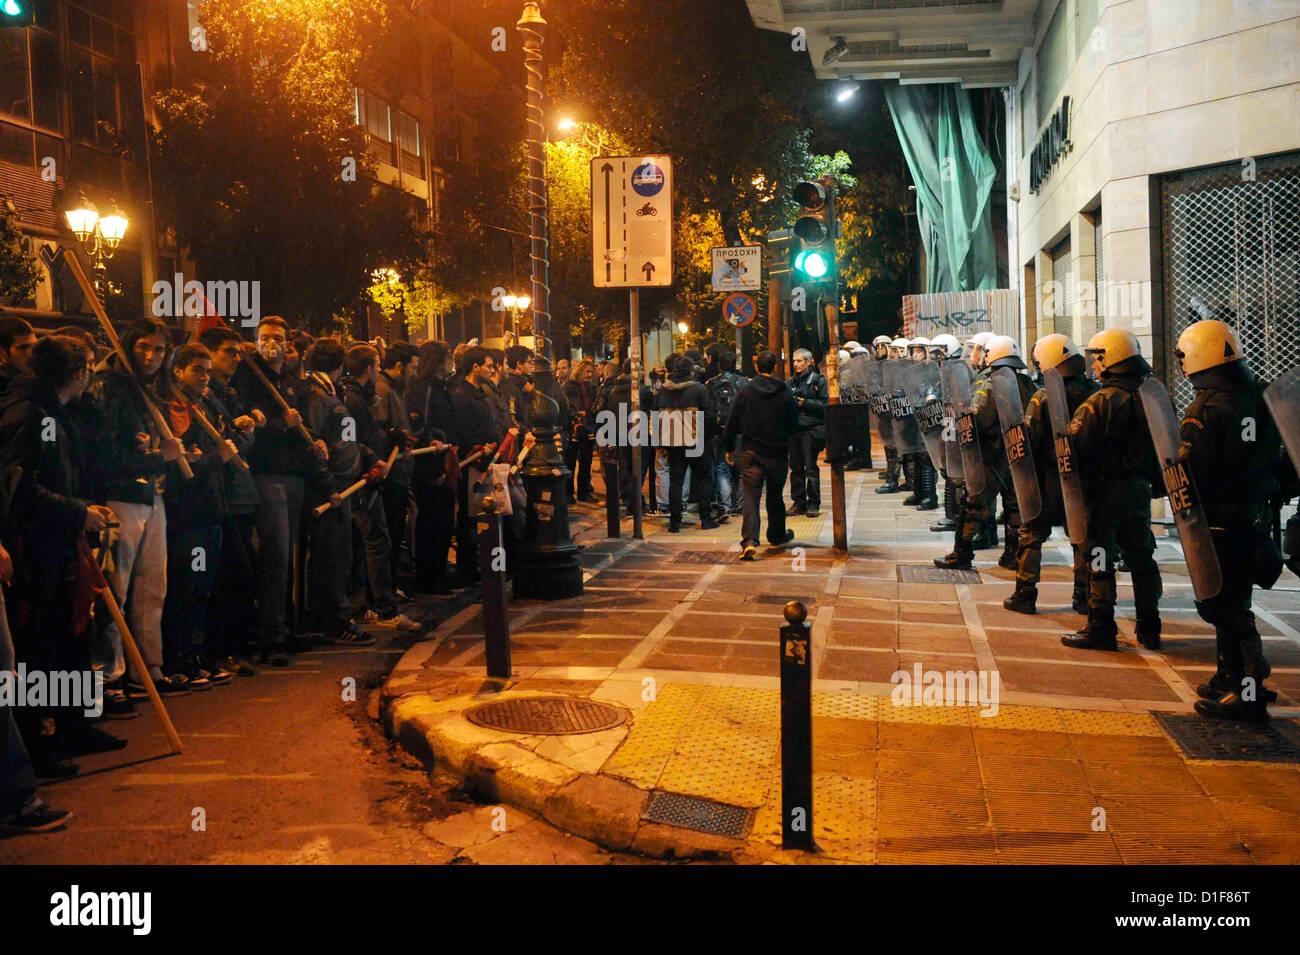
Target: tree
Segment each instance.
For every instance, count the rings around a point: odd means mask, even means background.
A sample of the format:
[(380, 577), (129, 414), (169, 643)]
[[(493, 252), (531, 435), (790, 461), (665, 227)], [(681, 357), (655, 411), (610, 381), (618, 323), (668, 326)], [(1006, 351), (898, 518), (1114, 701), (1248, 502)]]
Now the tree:
[(160, 122), (155, 134), (154, 172), (165, 214), (208, 278), (261, 282), (263, 312), (278, 312), (320, 330), (331, 326), (333, 316), (356, 306), (373, 280), (372, 273), (382, 267), (410, 268), (422, 255), (409, 195), (374, 180), (363, 131), (355, 124), (353, 82), (369, 50), (383, 37), (387, 22), (383, 0), (256, 0), (232, 5), (204, 1), (199, 12), (207, 51), (194, 57), (194, 74), (186, 87), (161, 91), (155, 97)]
[(25, 250), (17, 214), (8, 201), (0, 197), (0, 304), (15, 305), (28, 301), (33, 297), (41, 272), (35, 258)]

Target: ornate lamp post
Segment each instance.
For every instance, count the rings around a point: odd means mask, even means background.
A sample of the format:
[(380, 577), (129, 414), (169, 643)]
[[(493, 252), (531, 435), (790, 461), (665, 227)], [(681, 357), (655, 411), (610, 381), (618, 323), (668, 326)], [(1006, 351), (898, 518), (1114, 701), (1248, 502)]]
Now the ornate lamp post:
[(105, 262), (113, 257), (128, 227), (128, 220), (120, 213), (114, 201), (106, 215), (101, 216), (96, 206), (82, 194), (74, 208), (65, 211), (65, 218), (71, 230), (91, 260), (94, 287), (101, 304), (106, 303), (106, 294), (110, 289)]
[(522, 35), (527, 84), (528, 197), (533, 323), (536, 389), (530, 402), (528, 421), (537, 442), (521, 469), (527, 493), (526, 537), (518, 555), (519, 568), (514, 576), (514, 591), (517, 596), (545, 599), (559, 599), (581, 595), (584, 589), (577, 547), (570, 537), (566, 488), (570, 473), (562, 459), (558, 403), (551, 397), (555, 383), (552, 373), (549, 302), (547, 196), (545, 173), (545, 129), (542, 102), (542, 48), (546, 25), (537, 2), (526, 2), (516, 27)]

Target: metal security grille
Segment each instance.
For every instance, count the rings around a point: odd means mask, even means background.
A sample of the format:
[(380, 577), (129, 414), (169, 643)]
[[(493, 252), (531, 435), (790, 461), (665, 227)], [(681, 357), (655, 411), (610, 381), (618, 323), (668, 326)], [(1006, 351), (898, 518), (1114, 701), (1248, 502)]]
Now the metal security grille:
[(1055, 248), (1052, 253), (1053, 261), (1053, 279), (1057, 290), (1054, 311), (1056, 331), (1069, 335), (1074, 338), (1073, 319), (1073, 303), (1074, 291), (1072, 277), (1072, 267), (1071, 248), (1068, 240)]
[(1236, 329), (1252, 371), (1270, 381), (1300, 364), (1300, 153), (1223, 165), (1163, 177), (1161, 187), (1162, 252), (1164, 291), (1165, 380), (1179, 409), (1187, 407), (1194, 394), (1173, 353), (1179, 335), (1189, 324), (1208, 317), (1223, 320)]

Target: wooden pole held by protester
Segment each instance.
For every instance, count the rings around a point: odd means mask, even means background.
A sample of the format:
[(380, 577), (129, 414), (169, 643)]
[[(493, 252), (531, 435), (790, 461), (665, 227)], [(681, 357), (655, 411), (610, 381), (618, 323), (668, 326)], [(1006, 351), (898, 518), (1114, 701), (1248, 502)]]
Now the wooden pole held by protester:
[[(225, 440), (218, 429), (214, 426), (199, 408), (196, 403), (191, 401), (182, 393), (180, 386), (175, 386), (173, 392), (177, 398), (189, 406), (196, 419), (204, 431), (215, 440), (220, 443)], [(232, 459), (236, 464), (248, 471), (249, 465), (237, 452)]]
[(149, 699), (155, 708), (174, 753), (178, 754), (183, 752), (183, 744), (167, 712), (153, 680), (128, 627), (116, 598), (110, 585), (101, 593), (122, 638), (124, 649), (132, 667), (139, 673)]
[[(287, 402), (276, 387), (271, 383), (256, 361), (250, 356), (245, 356), (243, 360), (264, 387), (271, 395), (283, 412), (287, 414), (291, 409)], [(314, 445), (315, 441), (301, 420), (295, 429), (309, 445)]]
[[(135, 386), (147, 412), (163, 437), (170, 440), (175, 438), (163, 414), (134, 374), (134, 367), (81, 265), (74, 252), (68, 249), (63, 249), (64, 258), (82, 290), (83, 296), (89, 303), (109, 341), (123, 366), (123, 371)], [(183, 452), (177, 460), (177, 465), (186, 480), (192, 480), (194, 474)]]

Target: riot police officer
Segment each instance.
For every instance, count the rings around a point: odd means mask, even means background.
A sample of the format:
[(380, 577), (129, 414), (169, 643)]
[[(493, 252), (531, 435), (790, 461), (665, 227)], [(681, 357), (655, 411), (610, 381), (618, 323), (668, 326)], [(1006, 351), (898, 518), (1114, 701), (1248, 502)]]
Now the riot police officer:
[[(955, 530), (963, 486), (959, 477), (953, 475), (948, 467), (940, 470), (944, 483), (943, 507), (944, 516), (930, 527), (930, 531), (939, 532)], [(950, 361), (961, 361), (963, 348), (956, 337), (946, 333), (935, 336), (931, 341), (929, 348), (932, 361), (939, 363)], [(944, 395), (950, 405), (954, 399), (949, 395)]]
[(1153, 556), (1156, 544), (1150, 527), (1151, 480), (1158, 471), (1151, 435), (1137, 390), (1152, 371), (1131, 331), (1107, 328), (1092, 337), (1085, 349), (1100, 380), (1100, 387), (1076, 409), (1068, 431), (1079, 463), (1089, 524), (1083, 554), (1089, 568), (1088, 622), (1078, 633), (1060, 638), (1067, 647), (1103, 650), (1117, 650), (1115, 559), (1117, 548), (1131, 573), (1136, 609), (1138, 641), (1151, 650), (1159, 647), (1161, 623), (1157, 606), (1163, 590), (1160, 574)]
[(1268, 499), (1278, 488), (1274, 472), (1281, 449), (1280, 437), (1262, 400), (1262, 387), (1245, 363), (1238, 337), (1225, 322), (1205, 319), (1189, 326), (1178, 339), (1175, 353), (1197, 394), (1182, 418), (1180, 459), (1186, 463), (1207, 519), (1222, 577), (1219, 595), (1195, 602), (1198, 615), (1216, 628), (1217, 669), (1213, 677), (1198, 688), (1197, 711), (1206, 717), (1259, 722), (1268, 719), (1264, 679), (1271, 673), (1250, 607), (1257, 549), (1267, 541), (1271, 523)]
[[(1025, 614), (1036, 613), (1037, 585), (1041, 575), (1041, 549), (1055, 525), (1063, 524), (1065, 517), (1046, 388), (1042, 388), (1034, 393), (1026, 407), (1026, 422), (1043, 501), (1042, 510), (1035, 518), (1022, 521), (1018, 534), (1016, 558), (1017, 566), (1015, 591), (1003, 604), (1006, 609)], [(1068, 414), (1072, 414), (1100, 386), (1086, 376), (1084, 356), (1074, 343), (1064, 334), (1050, 334), (1040, 339), (1033, 349), (1032, 360), (1039, 373), (1056, 368), (1063, 380)], [(1076, 613), (1086, 615), (1088, 590), (1087, 565), (1081, 549), (1077, 545), (1074, 549), (1074, 582), (1072, 606)]]
[[(970, 351), (968, 359), (975, 376), (975, 381), (987, 377), (988, 367), (986, 346), (996, 335), (991, 332), (979, 332), (972, 336), (967, 343)], [(996, 507), (990, 507), (975, 537), (971, 543), (975, 550), (985, 549), (996, 546), (998, 542), (997, 535)], [(996, 491), (994, 501), (996, 504)]]
[[(897, 465), (901, 478), (897, 483), (897, 490), (911, 492), (913, 488), (912, 476), (906, 461), (907, 452), (905, 448), (911, 444), (911, 418), (894, 416), (893, 423)], [(890, 342), (888, 356), (891, 361), (899, 362), (908, 361), (908, 339), (899, 336)], [(895, 399), (906, 398), (904, 392), (897, 385), (892, 389), (886, 389), (892, 411), (897, 408)]]
[[(901, 502), (907, 506), (914, 506), (920, 511), (937, 509), (937, 474), (927, 451), (923, 449), (906, 455), (904, 462), (905, 469), (910, 465), (910, 483), (913, 489), (911, 494)], [(924, 336), (909, 340), (907, 349), (908, 357), (914, 362), (928, 362), (929, 356), (930, 340)], [(914, 400), (916, 396), (909, 396)]]
[[(960, 522), (954, 536), (954, 549), (947, 556), (933, 560), (936, 567), (970, 569), (974, 550), (972, 541), (991, 515), (999, 492), (1003, 493), (1009, 524), (1019, 527), (1019, 513), (1011, 483), (1002, 436), (1002, 430), (989, 379), (986, 375), (976, 379), (973, 388), (971, 409), (984, 471), (983, 488), (977, 493), (968, 491)], [(991, 336), (979, 347), (989, 370), (1005, 367), (1019, 371), (1025, 368), (1015, 341), (1007, 336)], [(1032, 396), (1033, 388), (1027, 377), (1017, 373), (1016, 382), (1022, 405)], [(1015, 567), (1014, 539), (1008, 534), (1011, 546), (999, 559), (999, 566)]]
[[(898, 485), (899, 461), (896, 443), (893, 436), (892, 420), (885, 414), (876, 414), (877, 424), (885, 450), (885, 467), (882, 473), (882, 485), (874, 490), (879, 494), (897, 493), (900, 489)], [(886, 335), (878, 335), (872, 340), (873, 356), (883, 375), (883, 363), (889, 360), (892, 340)]]

